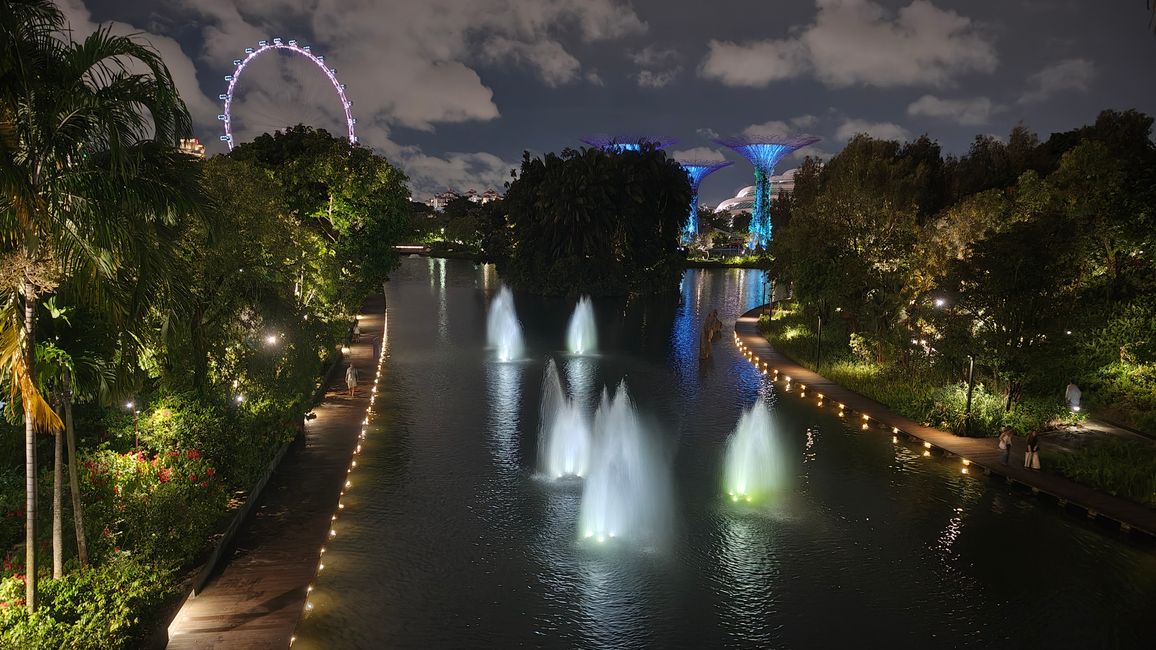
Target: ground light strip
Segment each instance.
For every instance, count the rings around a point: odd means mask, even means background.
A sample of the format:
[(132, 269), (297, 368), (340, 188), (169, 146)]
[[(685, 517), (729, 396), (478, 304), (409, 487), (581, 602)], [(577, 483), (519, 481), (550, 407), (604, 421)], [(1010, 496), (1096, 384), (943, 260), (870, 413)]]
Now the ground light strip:
[[(744, 343), (736, 331), (734, 335), (734, 341), (739, 350), (743, 355), (762, 375), (767, 376), (768, 372), (772, 373), (771, 382), (783, 380), (785, 392), (791, 392), (792, 384), (792, 378), (760, 358), (750, 347)], [(859, 413), (861, 419), (860, 430), (867, 431), (873, 422), (882, 425), (880, 421), (871, 417), (867, 412)], [(918, 437), (901, 430), (895, 426), (891, 427), (893, 445), (899, 443), (899, 433), (910, 439), (918, 439)], [(966, 475), (970, 474), (971, 459), (961, 457), (961, 464), (960, 473)], [(838, 417), (845, 418), (848, 412), (854, 414), (853, 410), (847, 409), (844, 403), (836, 403), (838, 407)], [(923, 457), (931, 457), (931, 452), (934, 447), (930, 441), (923, 441)], [(806, 399), (806, 384), (798, 383), (798, 392), (801, 399)], [(816, 407), (822, 408), (826, 397), (823, 393), (817, 393)], [(951, 453), (944, 450), (940, 450), (946, 453)]]
[[(346, 480), (340, 492), (337, 508), (331, 517), (330, 526), (326, 540), (332, 540), (338, 535), (338, 514), (345, 509), (344, 499), (345, 493), (353, 487), (352, 478), (354, 470), (358, 467), (357, 458), (362, 450), (362, 442), (366, 439), (368, 428), (374, 417), (375, 413), (374, 408), (385, 358), (387, 322), (384, 322), (382, 339), (375, 377), (371, 391), (369, 403), (366, 408), (365, 416), (361, 424), (361, 430), (347, 472)], [(325, 567), (324, 563), (326, 550), (324, 544), (320, 549), (318, 562), (314, 577), (308, 585), (302, 615), (298, 620), (298, 624), (302, 618), (309, 615), (314, 609), (312, 598), (315, 589), (314, 582)], [(297, 639), (295, 634), (290, 637), (290, 647)]]

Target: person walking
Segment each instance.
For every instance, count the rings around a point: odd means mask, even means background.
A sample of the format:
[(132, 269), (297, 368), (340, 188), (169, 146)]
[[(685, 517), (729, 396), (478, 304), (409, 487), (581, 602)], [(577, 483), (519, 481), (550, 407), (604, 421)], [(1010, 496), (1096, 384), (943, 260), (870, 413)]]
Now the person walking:
[(1025, 454), (1025, 458), (1024, 467), (1029, 469), (1040, 470), (1039, 451), (1039, 435), (1034, 431), (1027, 436), (1027, 448)]
[(1012, 434), (1011, 429), (1006, 428), (1000, 433), (998, 446), (1003, 451), (1001, 459), (1003, 465), (1009, 465), (1010, 454), (1012, 447)]
[(359, 343), (361, 335), (361, 330), (359, 321), (355, 317), (355, 321), (352, 332), (352, 340)]
[(358, 380), (358, 372), (351, 361), (346, 368), (345, 379), (349, 392), (350, 397), (356, 397), (356, 388)]
[(372, 357), (375, 361), (378, 359), (380, 351), (379, 339), (376, 337), (371, 338), (372, 350)]

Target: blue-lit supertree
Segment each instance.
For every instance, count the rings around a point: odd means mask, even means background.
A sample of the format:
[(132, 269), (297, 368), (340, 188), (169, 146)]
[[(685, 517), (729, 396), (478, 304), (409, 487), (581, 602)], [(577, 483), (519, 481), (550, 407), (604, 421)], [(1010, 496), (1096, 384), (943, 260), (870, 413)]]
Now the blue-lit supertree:
[(699, 232), (698, 225), (698, 199), (699, 187), (703, 179), (708, 175), (719, 169), (734, 164), (730, 161), (678, 160), (679, 164), (686, 172), (689, 180), (692, 193), (690, 209), (687, 221), (683, 230), (682, 239), (684, 245), (690, 245), (697, 237)]
[(772, 225), (770, 215), (771, 187), (770, 179), (774, 172), (774, 167), (781, 158), (801, 148), (817, 142), (819, 137), (801, 135), (799, 136), (756, 136), (748, 138), (731, 138), (715, 140), (718, 144), (731, 148), (748, 159), (755, 166), (755, 201), (749, 230), (750, 238), (748, 245), (752, 249), (766, 246), (772, 238)]
[(590, 146), (616, 152), (631, 151), (640, 151), (642, 143), (650, 143), (660, 150), (676, 143), (676, 139), (659, 136), (629, 135), (608, 135), (600, 134), (581, 138), (581, 142)]

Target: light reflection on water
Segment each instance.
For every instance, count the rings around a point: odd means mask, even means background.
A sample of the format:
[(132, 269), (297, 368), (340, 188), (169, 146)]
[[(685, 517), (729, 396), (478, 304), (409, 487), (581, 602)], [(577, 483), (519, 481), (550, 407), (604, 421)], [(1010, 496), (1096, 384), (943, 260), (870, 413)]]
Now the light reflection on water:
[[(1156, 630), (1144, 604), (1156, 601), (1156, 558), (993, 484), (960, 475), (958, 461), (930, 458), (882, 433), (863, 433), (796, 395), (785, 399), (736, 351), (728, 336), (735, 317), (763, 299), (761, 271), (688, 271), (679, 306), (597, 301), (594, 310), (606, 344), (598, 357), (560, 355), (572, 302), (517, 297), (530, 361), (495, 365), (484, 352), (486, 292), (499, 286), (491, 267), (407, 259), (390, 283), (390, 349), (380, 423), (384, 435), (371, 440), (360, 458), (357, 497), (345, 513), (351, 528), (336, 541), (334, 560), (357, 571), (332, 571), (317, 581), (328, 601), (298, 629), (307, 647), (829, 647), (867, 639), (897, 647), (1042, 647), (1132, 645)], [(673, 455), (677, 525), (669, 551), (650, 554), (634, 548), (591, 548), (575, 543), (581, 484), (540, 480), (535, 474), (537, 417), (543, 361), (554, 355), (566, 384), (593, 408), (603, 387), (627, 377), (640, 408)], [(735, 508), (721, 502), (719, 474), (725, 442), (741, 410), (761, 396), (771, 403), (796, 475), (796, 490), (767, 510)], [(697, 359), (701, 321), (711, 308), (718, 308), (725, 334), (706, 363)]]

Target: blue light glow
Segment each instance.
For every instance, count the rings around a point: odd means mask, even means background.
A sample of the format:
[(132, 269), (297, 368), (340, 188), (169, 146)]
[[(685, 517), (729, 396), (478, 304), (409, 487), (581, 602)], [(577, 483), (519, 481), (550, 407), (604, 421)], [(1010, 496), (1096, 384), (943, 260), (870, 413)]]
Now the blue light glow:
[(687, 161), (678, 162), (687, 173), (692, 193), (688, 218), (683, 230), (682, 241), (684, 245), (688, 245), (696, 239), (699, 233), (698, 220), (698, 205), (699, 187), (703, 179), (710, 174), (733, 163), (729, 161)]
[(773, 175), (775, 166), (783, 157), (801, 148), (817, 142), (819, 138), (812, 136), (771, 136), (748, 139), (742, 138), (720, 139), (715, 142), (732, 149), (747, 158), (755, 168), (755, 202), (750, 225), (748, 246), (753, 249), (758, 248), (765, 248), (772, 238), (772, 224), (770, 215), (771, 187), (770, 177)]

